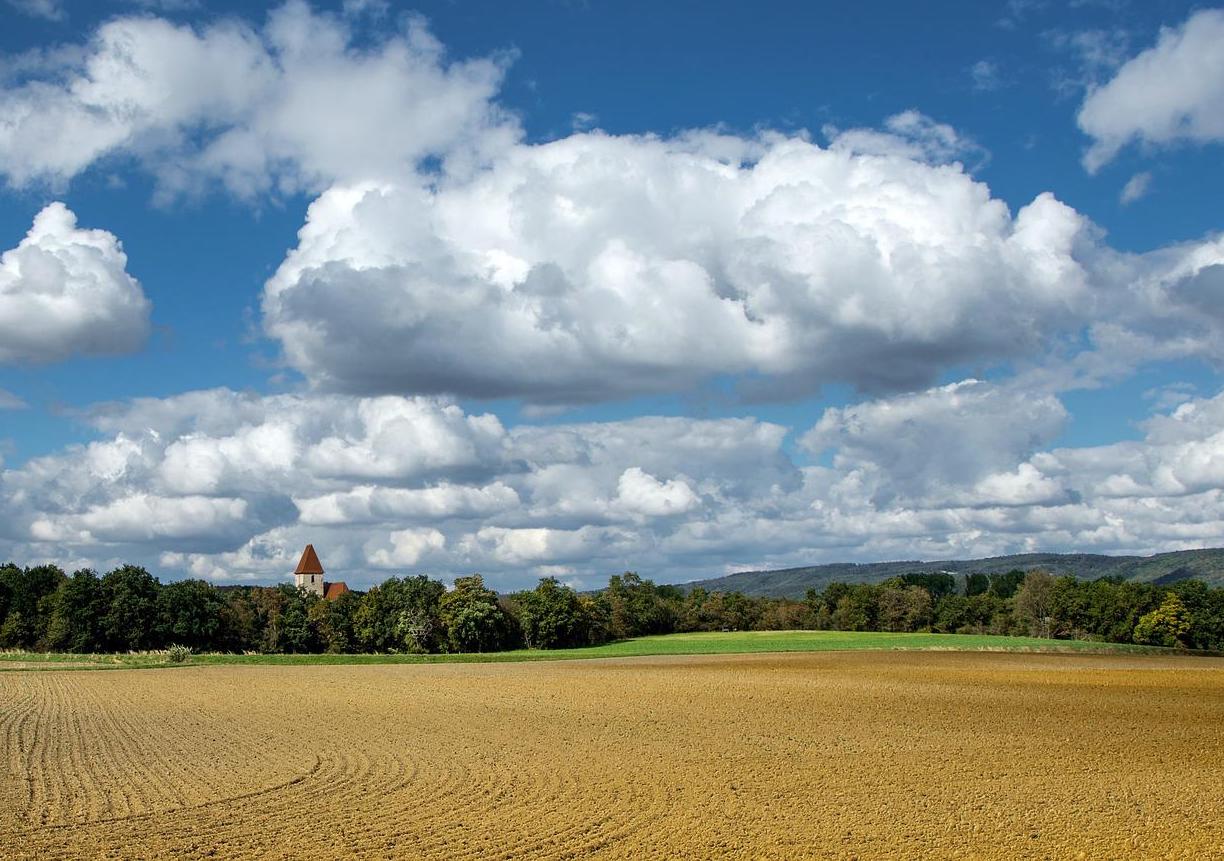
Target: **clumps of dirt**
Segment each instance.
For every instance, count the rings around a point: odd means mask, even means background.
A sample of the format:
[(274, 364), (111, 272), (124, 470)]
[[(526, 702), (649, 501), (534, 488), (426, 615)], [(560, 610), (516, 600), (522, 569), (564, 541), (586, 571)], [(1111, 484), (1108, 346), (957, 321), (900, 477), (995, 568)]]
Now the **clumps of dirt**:
[(0, 838), (6, 857), (547, 859), (948, 857), (991, 858), (1214, 857), (1224, 850), (1224, 662), (1212, 659), (947, 653), (829, 653), (561, 663), (197, 668), (191, 672), (0, 673)]

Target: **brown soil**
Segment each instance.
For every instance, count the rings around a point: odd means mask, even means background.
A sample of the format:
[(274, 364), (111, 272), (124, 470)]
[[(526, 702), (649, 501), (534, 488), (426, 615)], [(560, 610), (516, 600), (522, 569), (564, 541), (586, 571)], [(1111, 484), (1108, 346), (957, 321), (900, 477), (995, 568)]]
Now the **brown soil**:
[(1224, 858), (1224, 660), (949, 653), (829, 653), (521, 664), (192, 668), (174, 671), (0, 673), (0, 858), (436, 858), (440, 859), (615, 858)]

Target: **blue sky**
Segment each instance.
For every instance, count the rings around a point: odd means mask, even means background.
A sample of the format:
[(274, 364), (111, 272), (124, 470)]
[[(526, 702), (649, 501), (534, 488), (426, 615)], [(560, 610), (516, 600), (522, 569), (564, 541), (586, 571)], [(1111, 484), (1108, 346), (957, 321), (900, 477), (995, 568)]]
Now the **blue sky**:
[(448, 577), (478, 569), (506, 588), (549, 573), (586, 586), (626, 567), (668, 581), (751, 567), (853, 559), (928, 558), (1039, 550), (1145, 553), (1220, 543), (1224, 467), (1219, 367), (1224, 308), (1219, 209), (1224, 67), (1217, 55), (1224, 11), (1176, 2), (865, 4), (431, 3), (255, 4), (9, 0), (0, 10), (0, 250), (12, 249), (0, 274), (0, 396), (1, 556), (76, 566), (139, 560), (164, 576), (271, 582), (310, 539), (330, 569), (360, 584), (416, 569)]

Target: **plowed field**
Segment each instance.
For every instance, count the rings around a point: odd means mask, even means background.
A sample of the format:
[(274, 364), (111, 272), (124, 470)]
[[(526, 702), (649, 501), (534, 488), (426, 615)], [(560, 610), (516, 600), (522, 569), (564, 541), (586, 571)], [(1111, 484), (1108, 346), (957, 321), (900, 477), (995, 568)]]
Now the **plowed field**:
[(1214, 659), (952, 653), (840, 653), (511, 664), (392, 666), (221, 667), (97, 672), (0, 673), (0, 858), (436, 858), (440, 859), (949, 857), (984, 858), (1224, 857), (1224, 661)]

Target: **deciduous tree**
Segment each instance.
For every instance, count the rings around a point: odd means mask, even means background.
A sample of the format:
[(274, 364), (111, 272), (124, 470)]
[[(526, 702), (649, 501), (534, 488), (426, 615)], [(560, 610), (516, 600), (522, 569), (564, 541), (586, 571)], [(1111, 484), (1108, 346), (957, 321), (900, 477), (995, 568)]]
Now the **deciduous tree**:
[(1191, 628), (1190, 617), (1182, 601), (1177, 594), (1170, 592), (1165, 597), (1158, 608), (1140, 618), (1135, 628), (1134, 637), (1136, 643), (1164, 646), (1186, 646), (1186, 637)]

